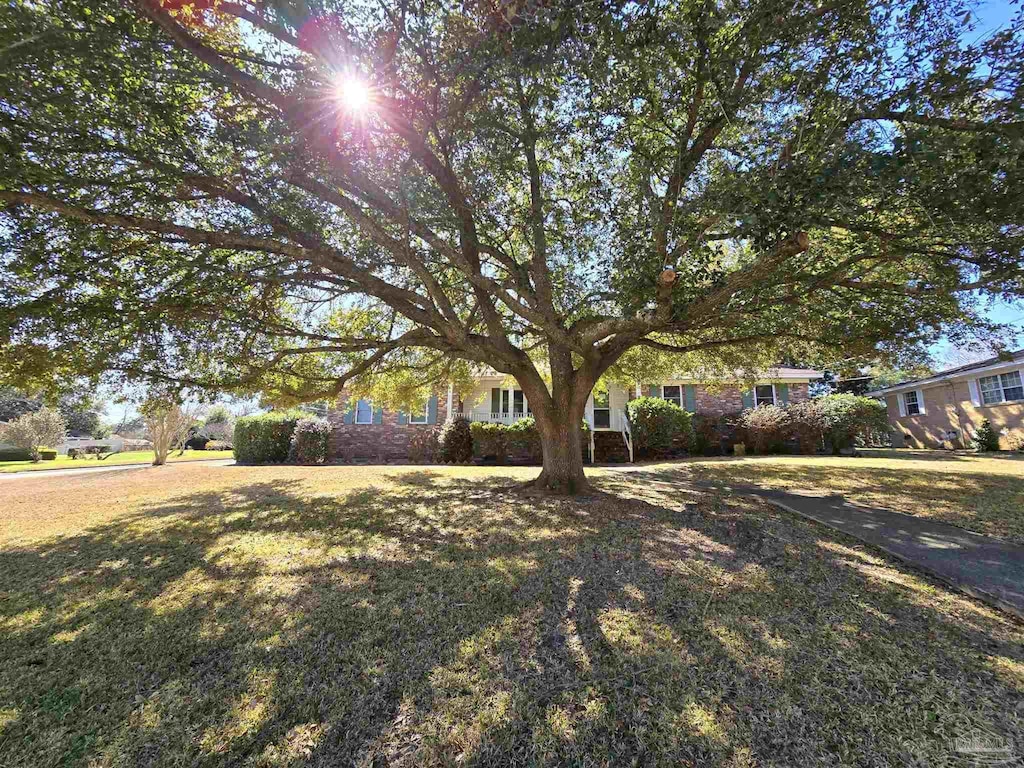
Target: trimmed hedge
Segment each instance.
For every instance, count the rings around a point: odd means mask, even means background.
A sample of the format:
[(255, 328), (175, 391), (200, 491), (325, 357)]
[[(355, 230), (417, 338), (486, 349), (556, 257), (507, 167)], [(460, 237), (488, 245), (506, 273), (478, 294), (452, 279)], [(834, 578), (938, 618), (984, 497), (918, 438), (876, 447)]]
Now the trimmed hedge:
[[(538, 464), (543, 460), (542, 439), (533, 417), (524, 417), (510, 424), (473, 422), (470, 427), (473, 443), (473, 456), (477, 458), (493, 458), (499, 464), (505, 463), (510, 459), (524, 459), (532, 464)], [(584, 419), (580, 426), (584, 447), (586, 449), (589, 427)]]
[(542, 458), (541, 437), (534, 418), (524, 417), (511, 424), (475, 422), (471, 424), (471, 432), (473, 440), (473, 455), (478, 458), (494, 458), (497, 463), (504, 464), (510, 457), (523, 458), (531, 462), (539, 462)]
[(457, 418), (444, 424), (439, 433), (438, 440), (437, 460), (442, 463), (460, 463), (468, 461), (473, 455), (473, 437), (469, 421), (464, 418)]
[(673, 403), (656, 397), (639, 397), (627, 403), (627, 411), (634, 443), (638, 454), (643, 457), (663, 455), (674, 452), (683, 452), (689, 449), (692, 437), (691, 414)]
[(291, 439), (289, 458), (291, 462), (301, 464), (323, 464), (327, 461), (331, 428), (330, 422), (313, 416), (297, 420)]
[(30, 461), (32, 457), (30, 452), (24, 449), (18, 448), (5, 448), (0, 450), (0, 461)]
[(231, 443), (225, 441), (211, 440), (205, 444), (204, 450), (209, 451), (219, 451), (232, 450), (233, 447)]
[(302, 416), (293, 412), (283, 412), (248, 416), (238, 419), (235, 424), (233, 443), (236, 461), (241, 464), (284, 463), (288, 460), (292, 437), (297, 423)]

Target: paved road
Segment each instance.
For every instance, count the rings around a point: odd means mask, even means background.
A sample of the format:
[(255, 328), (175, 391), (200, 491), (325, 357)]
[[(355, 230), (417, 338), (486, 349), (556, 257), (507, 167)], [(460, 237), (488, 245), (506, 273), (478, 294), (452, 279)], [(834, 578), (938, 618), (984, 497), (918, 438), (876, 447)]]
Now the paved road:
[(838, 496), (812, 491), (785, 492), (749, 486), (724, 485), (702, 481), (699, 486), (755, 495), (791, 512), (816, 521), (873, 545), (966, 593), (1024, 619), (1024, 547), (1004, 540), (978, 534), (944, 523), (889, 510), (855, 505)]
[[(117, 465), (47, 470), (39, 470), (8, 473), (0, 473), (0, 481), (24, 478), (46, 478), (119, 471), (146, 469), (151, 464), (129, 464), (127, 465)], [(199, 464), (207, 466), (226, 466), (234, 463), (234, 459), (210, 459), (208, 460), (196, 460), (181, 462), (170, 462), (171, 465), (190, 464)]]

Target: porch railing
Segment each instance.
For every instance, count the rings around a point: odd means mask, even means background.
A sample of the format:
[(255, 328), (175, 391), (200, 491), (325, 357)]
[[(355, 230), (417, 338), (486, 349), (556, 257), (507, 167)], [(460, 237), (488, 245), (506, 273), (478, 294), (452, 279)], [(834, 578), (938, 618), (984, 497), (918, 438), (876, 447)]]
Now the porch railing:
[(533, 416), (528, 412), (519, 411), (505, 412), (494, 412), (489, 409), (473, 409), (464, 411), (457, 411), (452, 416), (456, 418), (461, 417), (473, 422), (482, 422), (493, 423), (512, 424), (524, 418)]
[(625, 411), (620, 411), (619, 416), (621, 431), (623, 438), (628, 450), (629, 458), (630, 463), (634, 463), (634, 448), (630, 422)]

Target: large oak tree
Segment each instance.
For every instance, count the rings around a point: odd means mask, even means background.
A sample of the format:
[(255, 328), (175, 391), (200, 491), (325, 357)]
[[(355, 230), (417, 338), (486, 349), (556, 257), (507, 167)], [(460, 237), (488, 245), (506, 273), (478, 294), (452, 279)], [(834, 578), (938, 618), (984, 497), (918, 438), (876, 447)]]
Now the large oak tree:
[(529, 399), (543, 438), (544, 467), (538, 485), (560, 491), (584, 487), (579, 426), (591, 388), (617, 365), (636, 366), (645, 354), (679, 353), (737, 368), (771, 359), (851, 358), (907, 348), (941, 330), (978, 327), (977, 304), (983, 296), (1021, 297), (1024, 42), (1020, 20), (998, 31), (974, 29), (969, 7), (951, 0), (664, 0), (660, 2), (200, 1), (17, 0), (1, 10), (0, 55), (0, 375), (20, 385), (102, 372), (301, 400), (332, 397), (348, 386), (392, 405), (410, 401), (423, 388), (484, 364), (515, 378)]

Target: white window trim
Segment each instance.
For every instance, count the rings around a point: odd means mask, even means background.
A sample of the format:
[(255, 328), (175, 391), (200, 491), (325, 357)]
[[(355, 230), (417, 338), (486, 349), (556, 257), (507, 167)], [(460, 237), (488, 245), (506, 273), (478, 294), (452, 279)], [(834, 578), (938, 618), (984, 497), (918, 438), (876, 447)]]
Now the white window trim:
[[(969, 384), (973, 404), (979, 407), (989, 407), (1013, 403), (1024, 402), (1024, 400), (1020, 399), (1008, 400), (1005, 395), (1005, 388), (1002, 381), (1002, 376), (1017, 373), (1020, 378), (1024, 381), (1024, 369), (1013, 369), (982, 376), (971, 380)], [(983, 378), (995, 378), (997, 382), (1001, 399), (997, 402), (989, 403), (984, 402), (980, 381)]]
[(755, 409), (759, 404), (757, 394), (757, 387), (762, 386), (770, 386), (772, 390), (772, 405), (778, 405), (778, 395), (776, 385), (773, 383), (763, 383), (759, 384), (755, 384), (751, 392)]
[(681, 408), (685, 408), (685, 385), (679, 384), (668, 385), (660, 384), (659, 386), (659, 398), (673, 403), (676, 401), (667, 399), (664, 392), (665, 386), (675, 386), (679, 388), (679, 402), (677, 405)]
[(918, 410), (918, 414), (909, 414), (906, 399), (906, 393), (900, 393), (897, 397), (900, 417), (917, 416), (926, 415), (926, 410), (923, 389), (911, 390), (916, 394)]
[(369, 421), (360, 421), (359, 405), (359, 401), (357, 401), (354, 411), (353, 423), (359, 425), (373, 425), (373, 417), (374, 409), (371, 401), (366, 401), (369, 406)]
[(422, 420), (416, 420), (416, 418), (412, 412), (409, 413), (407, 421), (407, 425), (427, 425), (429, 422), (429, 398), (424, 405)]

